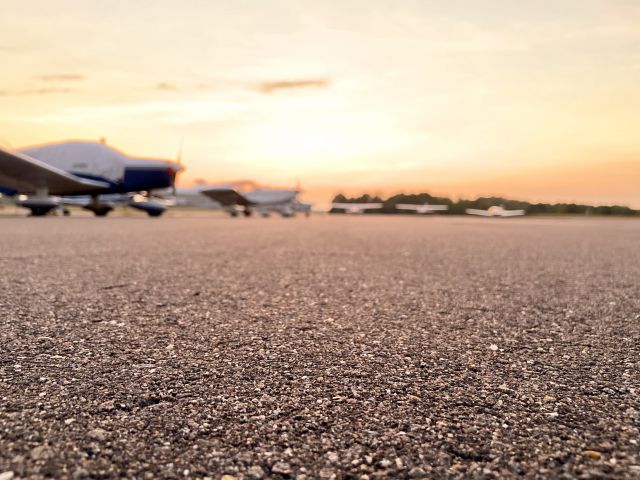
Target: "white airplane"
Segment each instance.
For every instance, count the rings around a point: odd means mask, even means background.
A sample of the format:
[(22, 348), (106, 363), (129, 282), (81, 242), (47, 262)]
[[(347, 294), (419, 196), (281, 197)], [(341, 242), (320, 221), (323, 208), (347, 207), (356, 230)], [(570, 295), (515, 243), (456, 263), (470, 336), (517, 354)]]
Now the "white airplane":
[(383, 207), (383, 203), (332, 203), (332, 209), (341, 210), (348, 214), (362, 214), (368, 210), (380, 209)]
[[(49, 144), (16, 151), (0, 149), (0, 193), (13, 198), (17, 205), (30, 209), (33, 216), (43, 216), (56, 209), (63, 209), (70, 204), (80, 205), (98, 216), (106, 216), (114, 207), (111, 198), (124, 197), (130, 206), (144, 211), (151, 216), (159, 216), (167, 209), (165, 204), (150, 198), (150, 190), (174, 187), (176, 175), (182, 168), (179, 164), (166, 160), (133, 158), (101, 142), (83, 141), (68, 141)], [(145, 196), (134, 196), (141, 192), (146, 192)]]
[(444, 211), (448, 210), (448, 205), (435, 205), (425, 204), (421, 205), (413, 204), (396, 204), (396, 209), (409, 211), (413, 211), (419, 214), (428, 214), (433, 213), (437, 211)]
[(522, 216), (526, 214), (526, 210), (507, 210), (500, 206), (493, 206), (486, 210), (472, 209), (467, 209), (464, 211), (468, 214), (488, 217), (503, 217)]
[[(197, 181), (196, 186), (190, 187), (180, 187), (176, 188), (174, 199), (176, 206), (180, 206), (204, 209), (220, 209), (222, 208), (221, 204), (202, 194), (201, 192), (212, 187), (203, 181)], [(170, 195), (170, 193), (167, 189), (166, 195)]]
[(248, 181), (243, 181), (222, 185), (209, 185), (202, 183), (194, 187), (186, 189), (176, 189), (176, 205), (195, 206), (202, 206), (202, 199), (206, 198), (210, 208), (220, 207), (234, 217), (242, 213), (246, 216), (250, 216), (255, 211), (266, 218), (276, 212), (284, 217), (294, 217), (298, 212), (309, 216), (311, 212), (311, 204), (302, 202), (297, 198), (300, 193), (299, 189), (256, 188), (256, 183)]

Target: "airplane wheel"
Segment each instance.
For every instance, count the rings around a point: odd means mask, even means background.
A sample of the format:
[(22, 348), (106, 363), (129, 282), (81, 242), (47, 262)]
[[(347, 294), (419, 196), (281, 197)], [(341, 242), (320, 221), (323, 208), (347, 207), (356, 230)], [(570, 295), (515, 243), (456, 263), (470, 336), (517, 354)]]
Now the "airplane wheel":
[(232, 211), (231, 213), (230, 211), (230, 216), (234, 218), (238, 217), (238, 212), (234, 211)]
[(40, 217), (48, 215), (53, 213), (58, 207), (54, 205), (48, 205), (46, 206), (28, 206), (30, 212), (30, 216), (36, 217)]
[(103, 204), (99, 204), (97, 205), (88, 205), (84, 207), (86, 209), (93, 212), (96, 217), (103, 217), (107, 216), (110, 211), (114, 209), (111, 205)]
[(151, 217), (160, 217), (163, 213), (163, 211), (159, 210), (158, 211), (154, 210), (150, 210), (152, 211), (147, 211), (147, 214)]
[(36, 217), (40, 217), (45, 216), (52, 210), (49, 208), (32, 208), (31, 211), (30, 216)]
[(244, 212), (243, 212), (245, 216), (246, 217), (250, 217), (252, 215), (252, 211), (247, 209), (248, 210), (244, 210)]
[(70, 216), (70, 211), (68, 209), (64, 209), (62, 210), (63, 216)]

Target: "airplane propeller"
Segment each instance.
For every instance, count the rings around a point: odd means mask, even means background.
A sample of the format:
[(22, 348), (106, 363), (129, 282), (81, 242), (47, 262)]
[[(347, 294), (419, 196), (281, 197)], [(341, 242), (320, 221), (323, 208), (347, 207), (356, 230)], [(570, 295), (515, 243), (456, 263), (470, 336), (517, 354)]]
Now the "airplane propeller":
[(176, 195), (176, 185), (177, 175), (184, 169), (182, 161), (183, 147), (184, 139), (181, 139), (176, 159), (176, 163), (178, 167), (172, 179), (172, 183), (171, 188), (173, 197), (177, 196)]

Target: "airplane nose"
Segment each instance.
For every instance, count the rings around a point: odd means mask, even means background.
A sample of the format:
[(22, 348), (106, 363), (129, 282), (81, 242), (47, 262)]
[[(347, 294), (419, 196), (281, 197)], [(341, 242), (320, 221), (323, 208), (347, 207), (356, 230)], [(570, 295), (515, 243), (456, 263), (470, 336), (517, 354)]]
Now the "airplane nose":
[(176, 188), (176, 179), (179, 172), (183, 170), (183, 167), (179, 164), (170, 164), (167, 169), (167, 173), (168, 173), (170, 179), (171, 187), (174, 197), (175, 196)]
[(181, 165), (175, 164), (170, 164), (167, 169), (167, 171), (172, 180), (175, 180), (176, 176), (184, 169)]

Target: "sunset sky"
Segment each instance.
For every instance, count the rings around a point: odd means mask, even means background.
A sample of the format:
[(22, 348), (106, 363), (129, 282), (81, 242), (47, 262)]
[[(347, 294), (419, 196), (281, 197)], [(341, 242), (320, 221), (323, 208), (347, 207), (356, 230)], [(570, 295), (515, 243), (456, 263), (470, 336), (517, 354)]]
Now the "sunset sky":
[(414, 0), (326, 0), (322, 1), (286, 0), (135, 0), (0, 0), (0, 143), (14, 148), (71, 138), (94, 139), (105, 137), (109, 144), (135, 156), (174, 157), (183, 138), (186, 170), (179, 181), (187, 186), (199, 177), (213, 182), (244, 178), (275, 186), (294, 186), (299, 179), (308, 199), (325, 204), (336, 193), (428, 192), (456, 197), (497, 194), (525, 200), (621, 203), (640, 208), (640, 2), (633, 0)]

